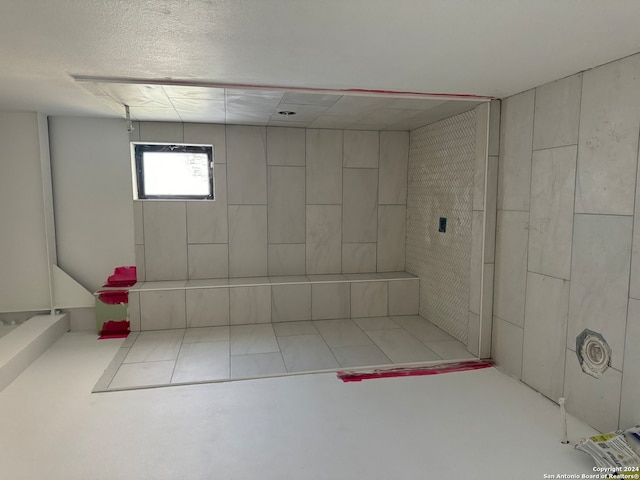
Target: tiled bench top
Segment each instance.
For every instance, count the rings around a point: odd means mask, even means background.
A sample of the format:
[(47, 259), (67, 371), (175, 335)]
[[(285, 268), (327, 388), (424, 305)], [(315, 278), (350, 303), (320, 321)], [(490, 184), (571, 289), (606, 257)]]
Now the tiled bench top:
[(256, 277), (188, 280), (162, 281), (139, 282), (130, 288), (129, 292), (146, 291), (185, 290), (224, 287), (234, 287), (268, 285), (283, 285), (304, 283), (308, 284), (325, 283), (345, 283), (381, 281), (409, 280), (413, 279), (418, 280), (417, 276), (407, 272), (388, 272), (383, 273), (337, 274), (315, 275)]

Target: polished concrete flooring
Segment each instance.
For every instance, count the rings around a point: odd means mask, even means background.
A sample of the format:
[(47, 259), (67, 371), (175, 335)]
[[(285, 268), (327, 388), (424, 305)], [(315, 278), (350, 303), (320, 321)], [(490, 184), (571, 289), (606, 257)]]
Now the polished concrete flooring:
[(148, 331), (132, 333), (96, 385), (95, 391), (115, 390), (163, 385), (260, 377), (343, 368), (364, 367), (474, 358), (463, 344), (423, 318), (417, 316), (405, 316), (309, 321)]
[[(66, 334), (0, 394), (0, 477), (12, 480), (161, 479), (320, 479), (399, 479), (472, 478), (476, 480), (542, 479), (544, 474), (593, 474), (591, 457), (560, 443), (559, 407), (526, 386), (493, 368), (423, 377), (393, 378), (344, 383), (330, 373), (91, 394), (92, 387), (122, 345), (122, 340), (97, 341), (95, 335), (81, 332)], [(572, 442), (595, 431), (569, 416), (569, 435)]]

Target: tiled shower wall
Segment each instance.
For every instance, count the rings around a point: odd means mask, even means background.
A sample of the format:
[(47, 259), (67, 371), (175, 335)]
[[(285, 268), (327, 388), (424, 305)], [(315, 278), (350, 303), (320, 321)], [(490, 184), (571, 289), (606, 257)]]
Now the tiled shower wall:
[(148, 281), (260, 276), (401, 271), (405, 269), (405, 226), (409, 132), (352, 131), (182, 123), (140, 122), (132, 134), (131, 141), (213, 144), (216, 201), (134, 201), (136, 251), (139, 279)]
[[(476, 132), (476, 109), (467, 112), (418, 129), (411, 131), (407, 211), (407, 270), (420, 277), (420, 314), (466, 344), (468, 335), (472, 218)], [(447, 229), (445, 233), (438, 232), (439, 217), (447, 217)]]
[[(561, 395), (567, 398), (567, 410), (604, 432), (640, 423), (640, 291), (640, 210), (637, 199), (638, 138), (640, 131), (640, 57), (635, 55), (510, 97), (503, 101), (500, 150), (494, 310), (493, 355), (498, 365), (556, 402)], [(598, 380), (582, 372), (575, 352), (577, 335), (586, 328), (602, 333), (612, 348), (612, 365)]]

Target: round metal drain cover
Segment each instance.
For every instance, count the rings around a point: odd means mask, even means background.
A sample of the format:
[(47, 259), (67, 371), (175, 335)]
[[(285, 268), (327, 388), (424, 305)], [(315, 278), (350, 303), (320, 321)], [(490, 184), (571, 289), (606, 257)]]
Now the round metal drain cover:
[(604, 338), (600, 333), (585, 329), (576, 338), (576, 353), (581, 367), (584, 372), (598, 379), (610, 366), (612, 350)]

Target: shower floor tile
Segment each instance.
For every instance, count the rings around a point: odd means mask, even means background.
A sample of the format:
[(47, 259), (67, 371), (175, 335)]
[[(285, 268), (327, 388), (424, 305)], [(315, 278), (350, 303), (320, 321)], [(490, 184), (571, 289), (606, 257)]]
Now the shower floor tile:
[(293, 322), (266, 324), (190, 328), (132, 333), (122, 345), (119, 352), (98, 382), (93, 391), (120, 390), (203, 382), (210, 382), (347, 368), (387, 366), (397, 364), (457, 360), (475, 358), (467, 351), (466, 346), (420, 316), (386, 317)]

